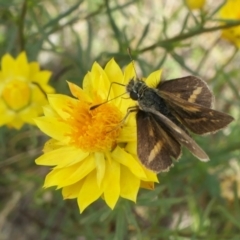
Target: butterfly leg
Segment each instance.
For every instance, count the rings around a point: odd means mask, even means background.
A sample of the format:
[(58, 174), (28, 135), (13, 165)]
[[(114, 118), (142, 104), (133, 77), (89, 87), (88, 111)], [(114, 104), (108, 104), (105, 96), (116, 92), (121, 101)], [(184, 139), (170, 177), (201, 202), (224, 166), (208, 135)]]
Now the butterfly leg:
[(130, 113), (135, 112), (136, 112), (140, 109), (139, 108), (138, 106), (131, 106), (133, 107), (129, 107), (126, 114), (123, 119), (122, 119), (120, 123), (122, 124), (120, 125), (123, 125), (127, 119)]
[(90, 107), (90, 110), (93, 110), (98, 107), (101, 106), (101, 105), (113, 100), (123, 95), (127, 94), (127, 92), (125, 92), (122, 94), (118, 96), (116, 96), (116, 97), (109, 100), (108, 100), (111, 90), (113, 84), (116, 84), (122, 86), (126, 87), (124, 86), (126, 85), (116, 82), (111, 82), (110, 86), (108, 91), (107, 98), (105, 101), (99, 104), (94, 105)]

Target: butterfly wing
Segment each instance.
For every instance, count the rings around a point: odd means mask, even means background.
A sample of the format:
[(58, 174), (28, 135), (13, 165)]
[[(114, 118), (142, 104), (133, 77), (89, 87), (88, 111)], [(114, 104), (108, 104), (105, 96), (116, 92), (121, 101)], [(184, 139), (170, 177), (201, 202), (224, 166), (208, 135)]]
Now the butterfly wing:
[(139, 110), (136, 117), (137, 119), (137, 150), (138, 156), (142, 163), (146, 168), (150, 169), (155, 172), (168, 171), (172, 164), (172, 158), (178, 159), (181, 154), (181, 146), (178, 141), (176, 141), (172, 135), (167, 133), (162, 126), (162, 122), (151, 113)]
[(173, 115), (185, 126), (193, 132), (197, 134), (206, 134), (211, 132), (215, 132), (227, 126), (230, 122), (234, 120), (231, 116), (222, 112), (217, 111), (201, 105), (187, 101), (181, 98), (176, 96), (172, 93), (166, 92), (159, 89), (158, 93), (165, 101), (170, 108)]
[[(140, 110), (137, 115), (137, 131), (138, 143), (137, 149), (139, 158), (143, 164), (148, 168), (153, 170), (157, 172), (161, 171), (168, 170), (172, 163), (171, 157), (178, 159), (181, 153), (181, 145), (186, 147), (199, 159), (203, 161), (208, 161), (209, 157), (201, 148), (184, 130), (179, 127), (168, 118), (159, 112), (151, 108), (147, 108), (142, 111)], [(146, 129), (146, 131), (142, 131), (142, 127)]]
[(205, 81), (201, 80), (201, 79), (194, 76), (189, 76), (181, 78), (180, 78), (164, 81), (162, 83), (162, 81), (158, 84), (157, 89), (158, 89), (165, 92), (169, 92), (173, 94), (177, 97), (189, 102), (194, 103), (210, 108), (212, 107), (213, 97), (213, 95)]

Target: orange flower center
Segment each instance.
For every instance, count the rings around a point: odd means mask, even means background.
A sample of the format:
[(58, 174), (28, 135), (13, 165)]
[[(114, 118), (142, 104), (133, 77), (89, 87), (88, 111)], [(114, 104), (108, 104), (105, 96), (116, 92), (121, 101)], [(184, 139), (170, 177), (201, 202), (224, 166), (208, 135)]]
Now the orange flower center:
[(85, 102), (79, 101), (78, 106), (71, 106), (72, 111), (71, 113), (71, 118), (66, 121), (72, 126), (72, 131), (70, 135), (71, 139), (71, 143), (75, 145), (85, 151), (92, 152), (101, 151), (99, 152), (110, 151), (117, 145), (116, 140), (119, 135), (120, 131), (120, 126), (122, 118), (122, 114), (118, 108), (110, 103), (104, 104), (90, 111), (90, 104)]
[(31, 91), (29, 86), (26, 82), (19, 80), (13, 80), (8, 83), (7, 83), (3, 89), (2, 96), (3, 100), (4, 100), (8, 107), (15, 111), (17, 111), (27, 106), (30, 100)]

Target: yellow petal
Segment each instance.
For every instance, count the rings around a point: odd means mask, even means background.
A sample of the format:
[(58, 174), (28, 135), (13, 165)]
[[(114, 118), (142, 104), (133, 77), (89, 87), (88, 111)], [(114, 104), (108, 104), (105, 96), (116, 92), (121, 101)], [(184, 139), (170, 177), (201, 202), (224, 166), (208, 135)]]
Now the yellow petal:
[[(92, 67), (91, 72), (88, 72), (85, 76), (83, 82), (83, 89), (93, 100), (93, 96), (97, 93), (102, 99), (106, 99), (110, 85), (110, 82), (106, 74), (99, 64), (95, 62)], [(109, 97), (110, 99), (113, 98), (113, 93), (110, 93)]]
[(136, 199), (137, 195), (140, 185), (140, 179), (133, 175), (129, 169), (122, 165), (121, 164), (121, 168), (120, 187), (120, 196), (122, 197), (133, 201), (136, 202)]
[(158, 70), (154, 72), (153, 72), (149, 75), (145, 81), (145, 82), (149, 87), (156, 88), (156, 87), (159, 83), (161, 79), (162, 70)]
[(14, 128), (18, 130), (21, 129), (21, 128), (24, 124), (24, 122), (19, 118), (20, 117), (15, 115), (15, 117), (11, 122), (7, 123), (10, 128)]
[(23, 122), (35, 125), (34, 118), (38, 117), (39, 115), (39, 110), (41, 113), (41, 107), (39, 107), (35, 106), (37, 107), (27, 108), (24, 110), (19, 112), (18, 115), (18, 116)]
[(102, 195), (103, 191), (103, 189), (98, 187), (96, 176), (96, 171), (92, 171), (85, 179), (85, 180), (81, 189), (78, 196), (78, 203), (80, 210), (80, 212), (83, 212), (86, 207), (96, 200)]
[(82, 90), (84, 89), (82, 89), (76, 85), (72, 83), (67, 81), (69, 88), (73, 96), (77, 98), (82, 101), (90, 102), (92, 101), (90, 97)]
[(92, 156), (88, 156), (85, 160), (85, 161), (80, 162), (68, 167), (62, 168), (55, 168), (46, 176), (44, 186), (45, 188), (53, 186), (58, 186), (58, 188), (61, 188), (66, 186), (71, 185), (79, 181), (85, 177), (87, 175), (95, 168), (95, 164), (94, 160)]
[(72, 199), (77, 198), (84, 182), (84, 179), (82, 179), (82, 180), (74, 184), (64, 187), (63, 186), (62, 192), (63, 198), (66, 199)]
[(132, 127), (126, 127), (124, 126), (121, 131), (119, 136), (117, 140), (119, 142), (129, 142), (136, 141), (136, 128)]
[(107, 75), (109, 80), (112, 82), (114, 82), (114, 84), (112, 84), (112, 90), (114, 94), (114, 96), (118, 96), (125, 92), (126, 90), (124, 86), (121, 86), (118, 84), (115, 83), (121, 83), (122, 85), (123, 79), (123, 75), (122, 71), (119, 66), (115, 61), (113, 58), (106, 64), (105, 69), (104, 69)]
[(3, 73), (0, 71), (0, 85), (5, 81)]
[(38, 62), (33, 62), (29, 63), (29, 77), (32, 78), (36, 73), (40, 71), (40, 68)]
[(48, 93), (47, 89), (44, 89), (48, 86), (47, 82), (48, 83), (51, 77), (52, 73), (52, 72), (45, 70), (43, 71), (39, 71), (34, 73), (32, 77), (32, 81), (38, 83), (42, 88), (43, 86), (43, 90), (47, 92)]
[(29, 78), (30, 69), (29, 68), (27, 57), (25, 52), (21, 52), (16, 59), (17, 69), (16, 75), (26, 78), (24, 79), (30, 82), (31, 80)]
[(123, 84), (127, 85), (131, 79), (136, 78), (136, 74), (133, 66), (133, 62), (129, 63), (131, 64), (128, 64), (124, 71), (124, 75)]
[[(4, 113), (8, 111), (9, 112), (7, 107), (3, 100), (0, 98), (0, 112), (1, 116), (4, 114), (6, 114)], [(1, 117), (0, 119), (1, 121)]]
[(5, 54), (2, 58), (1, 62), (2, 74), (4, 79), (6, 79), (11, 78), (11, 77), (16, 75), (16, 67), (17, 69), (15, 59), (10, 55), (9, 54)]
[(40, 165), (51, 166), (57, 166), (57, 168), (61, 168), (65, 167), (70, 166), (87, 158), (89, 154), (88, 152), (85, 152), (72, 146), (66, 146), (64, 147), (58, 148), (49, 152), (47, 152), (35, 160), (36, 164)]
[(66, 135), (71, 132), (71, 130), (70, 126), (60, 121), (53, 117), (40, 117), (35, 119), (34, 119), (38, 127), (46, 134), (52, 138), (67, 143), (69, 142), (69, 137), (67, 136)]
[[(1, 116), (0, 121), (0, 126), (2, 126), (6, 124), (12, 123), (14, 120), (15, 116), (13, 115), (6, 115), (8, 114)], [(19, 129), (22, 127), (20, 126), (21, 127), (17, 129)]]
[(131, 142), (127, 143), (126, 147), (125, 148), (126, 151), (131, 154), (137, 156), (137, 141), (133, 142)]
[(141, 165), (132, 155), (128, 153), (118, 146), (117, 146), (112, 153), (112, 155), (111, 155), (113, 159), (121, 164), (122, 164), (128, 168), (135, 176), (141, 179), (146, 179), (146, 175), (144, 171), (142, 166)]
[(51, 105), (48, 105), (43, 107), (43, 111), (45, 116), (50, 117), (59, 118), (59, 116), (56, 112), (56, 111), (53, 110), (50, 106)]
[(31, 87), (32, 92), (31, 93), (32, 97), (31, 95), (31, 100), (32, 104), (38, 105), (37, 104), (42, 107), (43, 106), (48, 104), (48, 102), (46, 96), (43, 92), (39, 87), (38, 85), (33, 84)]
[(6, 107), (6, 106), (2, 101), (1, 99), (0, 101), (0, 126), (4, 125), (13, 121), (15, 117), (15, 113), (13, 111), (9, 111)]
[(140, 187), (143, 188), (150, 190), (153, 190), (154, 188), (154, 182), (149, 182), (141, 181)]
[(120, 165), (119, 163), (115, 161), (111, 161), (111, 163), (106, 164), (105, 175), (103, 180), (104, 194), (104, 198), (108, 206), (112, 209), (114, 208), (119, 197), (120, 193)]
[(105, 70), (106, 73), (108, 77), (108, 79), (114, 82), (118, 82), (121, 83), (123, 79), (123, 75), (122, 71), (119, 66), (115, 61), (113, 58), (106, 64), (104, 71)]
[[(124, 113), (124, 115), (125, 117), (127, 113), (130, 106), (131, 107), (136, 106), (136, 102), (129, 98), (128, 99), (124, 98), (121, 98), (120, 105), (119, 103), (118, 107), (120, 110), (120, 111)], [(129, 126), (134, 126), (136, 129), (136, 112), (131, 112), (128, 116), (124, 125)], [(133, 123), (135, 124), (132, 124)]]
[(44, 185), (43, 187), (46, 188), (54, 186), (58, 186), (60, 181), (61, 184), (62, 179), (60, 178), (65, 177), (63, 178), (67, 177), (68, 172), (64, 171), (63, 173), (62, 169), (54, 169), (49, 173), (47, 174), (45, 178)]
[[(92, 80), (93, 86), (93, 91), (96, 91), (99, 96), (103, 99), (106, 99), (107, 97), (108, 92), (110, 88), (110, 82), (105, 72), (99, 64), (95, 62), (92, 67), (91, 74), (92, 72), (92, 76), (93, 82)], [(110, 92), (109, 97), (109, 99), (113, 98), (113, 92)]]
[(64, 146), (58, 141), (54, 139), (49, 139), (44, 145), (43, 152), (46, 153), (60, 148)]
[[(129, 97), (128, 94), (126, 96), (122, 96), (125, 98), (121, 98), (120, 96), (120, 101), (116, 105), (123, 114), (123, 117), (125, 117), (127, 113), (129, 106), (130, 106), (132, 105), (128, 104), (132, 102), (128, 100), (130, 99), (125, 99)], [(126, 125), (125, 123), (128, 121), (128, 117), (125, 121), (127, 121), (123, 124)], [(129, 117), (131, 114), (130, 112), (130, 114)]]
[(88, 72), (84, 77), (82, 85), (83, 85), (83, 89), (90, 98), (93, 99), (94, 93), (93, 80), (92, 73), (90, 72)]
[(104, 177), (105, 173), (105, 158), (103, 153), (97, 152), (95, 154), (95, 160), (97, 175), (97, 182), (99, 187), (101, 187), (102, 181)]
[[(74, 166), (69, 167), (68, 171), (70, 174), (60, 183), (58, 185), (59, 188), (74, 184), (75, 183), (81, 180), (96, 168), (95, 161), (94, 157), (91, 155), (89, 155), (85, 160), (78, 164), (72, 165)], [(65, 172), (66, 168), (61, 169)]]
[(159, 181), (157, 175), (157, 174), (152, 171), (148, 169), (143, 166), (143, 168), (147, 177), (148, 182), (149, 181), (156, 182), (158, 183)]
[(56, 111), (61, 118), (65, 120), (69, 118), (71, 116), (70, 114), (72, 111), (72, 106), (74, 106), (78, 104), (78, 100), (75, 99), (65, 95), (59, 94), (48, 94), (48, 98), (50, 106)]

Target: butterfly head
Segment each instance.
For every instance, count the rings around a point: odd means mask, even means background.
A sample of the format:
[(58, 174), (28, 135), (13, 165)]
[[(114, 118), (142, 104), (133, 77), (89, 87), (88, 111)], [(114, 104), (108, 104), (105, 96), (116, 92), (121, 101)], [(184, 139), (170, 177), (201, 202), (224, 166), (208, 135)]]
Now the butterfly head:
[(143, 97), (144, 91), (147, 87), (144, 81), (143, 81), (139, 79), (133, 80), (135, 79), (131, 79), (127, 85), (126, 87), (127, 91), (129, 94), (131, 99), (137, 101), (141, 99)]

